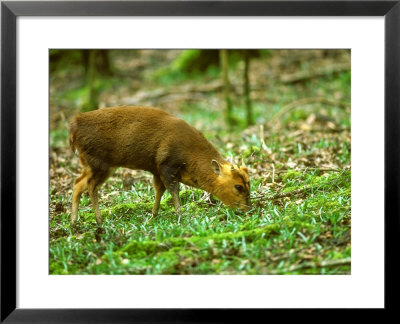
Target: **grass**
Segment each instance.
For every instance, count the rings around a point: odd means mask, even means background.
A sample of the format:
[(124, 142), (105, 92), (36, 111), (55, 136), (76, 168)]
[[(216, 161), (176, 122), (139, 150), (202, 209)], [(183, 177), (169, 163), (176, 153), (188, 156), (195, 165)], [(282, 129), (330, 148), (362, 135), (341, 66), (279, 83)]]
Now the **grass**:
[[(265, 89), (265, 98), (280, 97), (278, 102), (255, 101), (253, 107), (257, 125), (246, 129), (243, 103), (237, 102), (234, 108), (235, 117), (239, 122), (229, 133), (223, 122), (223, 110), (206, 102), (190, 102), (181, 104), (176, 114), (201, 130), (204, 134), (225, 157), (243, 158), (251, 171), (251, 187), (252, 209), (245, 213), (227, 207), (198, 189), (181, 186), (180, 200), (183, 211), (179, 219), (174, 211), (171, 195), (166, 192), (161, 203), (159, 215), (151, 219), (154, 194), (150, 178), (139, 177), (133, 182), (129, 182), (123, 170), (117, 170), (101, 189), (99, 202), (104, 222), (102, 231), (98, 231), (89, 197), (86, 193), (82, 196), (77, 229), (72, 229), (69, 223), (73, 177), (79, 173), (77, 158), (67, 149), (67, 131), (56, 128), (50, 135), (51, 156), (49, 269), (51, 274), (253, 274), (351, 274), (351, 163), (350, 114), (345, 109), (319, 103), (297, 107), (283, 115), (273, 126), (267, 122), (286, 105), (301, 98), (337, 96), (339, 101), (350, 103), (350, 71), (338, 75), (309, 80), (296, 85), (274, 85)], [(61, 95), (62, 100), (73, 102), (87, 90), (73, 88), (77, 93), (67, 89)], [(179, 82), (179, 78), (166, 73), (159, 76), (163, 83)], [(319, 119), (320, 115), (336, 122), (330, 129), (324, 119)], [(260, 125), (264, 126), (264, 135), (262, 139)], [(186, 76), (184, 82), (191, 79)]]
[[(247, 214), (231, 209), (214, 200), (211, 205), (204, 197), (204, 192), (198, 189), (183, 188), (180, 195), (182, 214), (179, 220), (174, 212), (171, 197), (167, 192), (162, 201), (159, 216), (150, 220), (154, 192), (149, 181), (138, 182), (125, 192), (117, 180), (110, 180), (101, 192), (103, 196), (113, 192), (106, 203), (100, 204), (104, 221), (103, 234), (97, 231), (94, 215), (87, 195), (82, 196), (78, 230), (73, 231), (69, 224), (69, 213), (63, 213), (51, 219), (50, 274), (284, 274), (345, 274), (350, 272), (350, 262), (333, 262), (337, 260), (349, 260), (351, 256), (350, 237), (351, 193), (350, 187), (351, 175), (350, 171), (323, 173), (316, 170), (299, 172), (292, 169), (281, 176), (282, 192), (296, 192), (300, 189), (308, 188), (302, 193), (276, 200), (263, 198), (272, 196), (262, 188), (263, 177), (257, 177), (252, 183), (253, 208)], [(70, 196), (66, 202), (64, 196), (55, 194), (51, 198), (69, 206)]]
[[(64, 235), (50, 242), (50, 271), (54, 274), (179, 274), (253, 274), (286, 273), (291, 265), (301, 263), (304, 259), (315, 262), (337, 259), (349, 258), (351, 254), (348, 238), (350, 234), (350, 195), (348, 174), (343, 174), (334, 179), (338, 181), (331, 187), (317, 186), (314, 193), (299, 203), (289, 201), (280, 207), (269, 201), (265, 206), (257, 204), (250, 213), (244, 214), (237, 213), (222, 206), (205, 207), (189, 199), (183, 202), (183, 214), (179, 223), (167, 198), (163, 202), (160, 215), (146, 224), (150, 216), (152, 203), (120, 203), (113, 207), (104, 209), (102, 213), (105, 218), (104, 233), (99, 241), (96, 237), (93, 212), (87, 211), (80, 212), (80, 233), (71, 232), (68, 222), (68, 215), (64, 214), (58, 224), (50, 224), (64, 230)], [(349, 273), (349, 264), (334, 267), (310, 268), (293, 273)], [(200, 196), (196, 190), (192, 196)]]

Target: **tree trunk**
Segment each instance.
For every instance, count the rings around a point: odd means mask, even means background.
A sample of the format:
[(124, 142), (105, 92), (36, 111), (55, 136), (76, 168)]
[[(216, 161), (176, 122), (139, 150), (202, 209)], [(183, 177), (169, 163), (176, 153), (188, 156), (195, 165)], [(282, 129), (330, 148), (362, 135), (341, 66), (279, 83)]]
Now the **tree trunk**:
[(87, 102), (83, 104), (82, 110), (83, 112), (88, 111), (94, 110), (98, 108), (98, 91), (95, 86), (96, 76), (96, 50), (85, 50), (83, 54), (84, 54), (84, 63), (86, 71), (86, 80), (88, 88), (89, 93), (88, 94)]
[(223, 88), (225, 104), (225, 115), (226, 121), (229, 127), (233, 126), (232, 106), (232, 102), (230, 96), (230, 84), (228, 74), (228, 54), (227, 50), (221, 49), (220, 52), (221, 67), (222, 71), (223, 84)]
[(98, 57), (96, 66), (98, 71), (101, 75), (105, 77), (109, 77), (113, 75), (112, 67), (111, 66), (109, 56), (109, 50), (105, 50), (103, 49), (101, 50), (97, 50), (97, 57)]
[(245, 103), (247, 115), (247, 126), (253, 125), (254, 124), (254, 120), (252, 108), (252, 104), (250, 96), (250, 91), (249, 72), (250, 58), (250, 54), (248, 50), (244, 50), (244, 61), (245, 65), (244, 70), (244, 82), (243, 91), (245, 98)]

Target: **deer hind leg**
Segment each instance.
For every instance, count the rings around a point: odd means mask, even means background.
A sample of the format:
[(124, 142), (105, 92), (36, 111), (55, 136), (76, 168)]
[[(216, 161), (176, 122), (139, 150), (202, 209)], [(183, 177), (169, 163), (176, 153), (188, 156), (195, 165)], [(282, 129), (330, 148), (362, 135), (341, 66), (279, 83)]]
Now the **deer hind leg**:
[(178, 215), (180, 214), (180, 210), (179, 193), (179, 182), (177, 182), (168, 185), (168, 190), (172, 195), (174, 206), (175, 211)]
[(160, 177), (163, 183), (167, 190), (171, 193), (173, 200), (175, 210), (178, 215), (180, 214), (179, 190), (179, 168), (173, 167), (167, 165), (163, 165), (160, 169), (161, 176)]
[(110, 174), (110, 169), (108, 168), (103, 168), (99, 170), (94, 170), (92, 169), (91, 175), (89, 178), (87, 182), (88, 189), (92, 204), (95, 214), (96, 221), (99, 227), (100, 226), (102, 225), (102, 219), (98, 203), (98, 190), (101, 185), (102, 184), (106, 181)]
[(76, 222), (78, 214), (78, 210), (81, 196), (83, 192), (87, 187), (87, 182), (90, 175), (90, 171), (86, 168), (84, 168), (81, 175), (75, 180), (73, 188), (72, 207), (72, 211), (70, 219), (72, 227), (73, 226), (77, 223)]
[(159, 176), (154, 175), (153, 180), (154, 187), (156, 192), (154, 204), (152, 213), (152, 217), (153, 217), (157, 216), (160, 205), (160, 203), (162, 196), (164, 193), (166, 189), (162, 181)]

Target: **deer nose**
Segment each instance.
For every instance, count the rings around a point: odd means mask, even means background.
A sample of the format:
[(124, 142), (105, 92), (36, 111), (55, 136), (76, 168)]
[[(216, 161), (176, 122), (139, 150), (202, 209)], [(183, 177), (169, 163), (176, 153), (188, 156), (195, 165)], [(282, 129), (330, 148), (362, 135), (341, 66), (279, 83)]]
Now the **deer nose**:
[(247, 199), (246, 204), (241, 204), (240, 209), (245, 212), (249, 211), (249, 210), (251, 207), (250, 200), (248, 200)]

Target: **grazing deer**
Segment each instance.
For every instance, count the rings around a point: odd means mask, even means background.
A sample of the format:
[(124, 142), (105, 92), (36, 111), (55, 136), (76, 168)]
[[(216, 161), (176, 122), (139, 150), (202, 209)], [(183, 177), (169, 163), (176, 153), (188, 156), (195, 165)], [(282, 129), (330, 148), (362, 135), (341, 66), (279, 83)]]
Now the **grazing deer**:
[(101, 109), (85, 113), (79, 114), (72, 119), (69, 126), (69, 143), (72, 150), (79, 153), (80, 161), (83, 167), (82, 173), (75, 181), (73, 189), (71, 225), (76, 223), (80, 198), (84, 189), (88, 189), (98, 226), (102, 224), (102, 220), (98, 203), (98, 189), (110, 175), (114, 168), (123, 167), (148, 171), (152, 173), (155, 191), (155, 199), (152, 213), (155, 217), (158, 212), (162, 196), (166, 189), (172, 194), (175, 211), (179, 214), (180, 207), (179, 200), (179, 183), (202, 189), (216, 196), (225, 204), (231, 207), (237, 207), (245, 211), (250, 208), (250, 193), (249, 172), (246, 166), (238, 167), (226, 161), (203, 135), (202, 133), (184, 121), (162, 110), (153, 108), (126, 106), (121, 106)]

